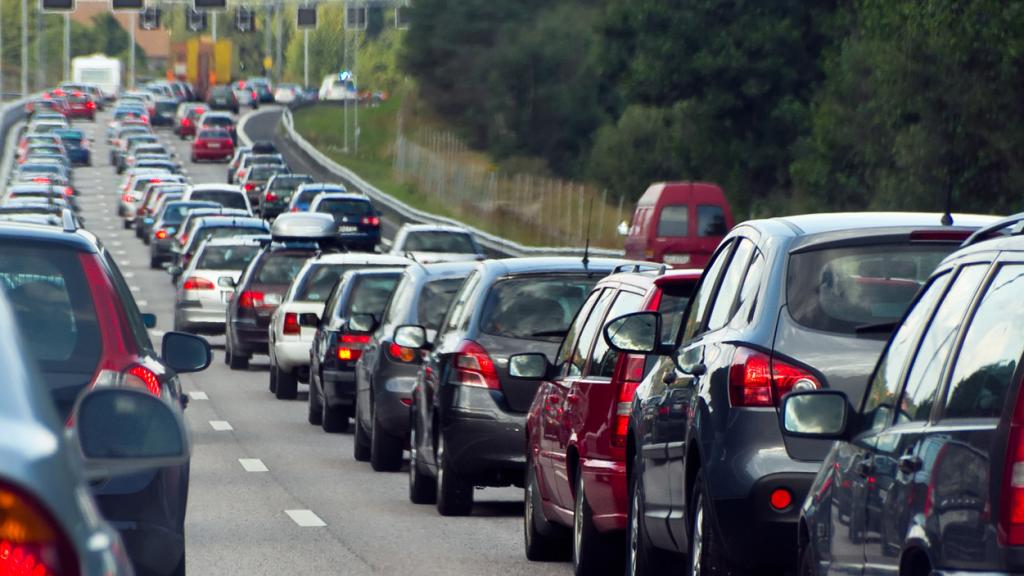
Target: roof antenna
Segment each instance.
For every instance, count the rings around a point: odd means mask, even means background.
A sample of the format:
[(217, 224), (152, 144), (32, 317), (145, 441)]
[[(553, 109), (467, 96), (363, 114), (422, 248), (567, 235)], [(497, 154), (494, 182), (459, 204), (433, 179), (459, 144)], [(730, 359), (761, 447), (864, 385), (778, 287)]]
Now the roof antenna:
[(582, 262), (584, 269), (588, 270), (590, 260), (589, 256), (590, 234), (590, 228), (592, 220), (593, 202), (595, 198), (591, 197), (589, 207), (587, 224), (585, 246)]
[(940, 221), (942, 226), (950, 226), (953, 224), (952, 209), (952, 185), (948, 183), (947, 184), (945, 211)]

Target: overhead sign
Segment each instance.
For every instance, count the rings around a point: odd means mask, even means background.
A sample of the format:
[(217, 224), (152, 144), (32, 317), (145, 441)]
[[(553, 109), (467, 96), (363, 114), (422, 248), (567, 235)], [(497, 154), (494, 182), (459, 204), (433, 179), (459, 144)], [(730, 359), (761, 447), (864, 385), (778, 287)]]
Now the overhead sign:
[(111, 6), (113, 11), (141, 11), (145, 5), (144, 0), (111, 0)]
[(297, 28), (315, 28), (317, 24), (317, 12), (315, 6), (300, 6), (297, 11)]
[(226, 8), (226, 0), (193, 0), (193, 5), (196, 10), (202, 10), (206, 11), (213, 10), (222, 10)]
[(73, 12), (75, 9), (75, 0), (40, 0), (41, 10), (45, 12)]

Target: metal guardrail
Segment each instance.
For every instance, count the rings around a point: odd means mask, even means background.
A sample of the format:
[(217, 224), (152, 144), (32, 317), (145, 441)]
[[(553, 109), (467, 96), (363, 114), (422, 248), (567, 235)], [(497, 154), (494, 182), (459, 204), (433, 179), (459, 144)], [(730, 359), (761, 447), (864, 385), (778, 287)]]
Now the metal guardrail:
[[(522, 245), (478, 229), (456, 220), (427, 213), (414, 208), (375, 187), (347, 168), (332, 160), (307, 141), (295, 129), (290, 109), (285, 109), (282, 114), (282, 122), (288, 138), (309, 157), (327, 170), (341, 178), (354, 184), (360, 190), (375, 201), (393, 211), (409, 222), (464, 227), (471, 231), (484, 248), (517, 257), (556, 255), (583, 256), (584, 247), (535, 247)], [(589, 248), (589, 255), (597, 256), (620, 257), (624, 255), (624, 251), (599, 248)]]

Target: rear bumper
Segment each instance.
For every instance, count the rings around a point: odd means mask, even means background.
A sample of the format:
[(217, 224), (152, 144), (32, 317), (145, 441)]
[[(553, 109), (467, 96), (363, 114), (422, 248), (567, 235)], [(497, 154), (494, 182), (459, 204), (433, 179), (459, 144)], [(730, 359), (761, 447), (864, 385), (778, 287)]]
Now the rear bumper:
[(250, 353), (267, 354), (269, 350), (267, 328), (253, 323), (244, 323), (237, 320), (232, 320), (232, 334), (234, 350), (240, 353)]
[(626, 479), (626, 463), (622, 461), (615, 461), (599, 459), (583, 459), (580, 468), (583, 479), (587, 501), (592, 511), (593, 521), (598, 530), (603, 532), (625, 530), (628, 525), (628, 506), (629, 498)]
[(526, 415), (510, 414), (497, 409), (487, 390), (475, 389), (459, 386), (445, 386), (441, 390), (460, 389), (452, 392), (466, 396), (484, 394), (493, 408), (488, 410), (467, 409), (462, 406), (481, 404), (480, 400), (465, 402), (465, 398), (459, 401), (459, 407), (445, 410), (442, 417), (447, 456), (455, 471), (478, 486), (501, 486), (514, 485), (520, 487), (524, 485), (526, 454), (525, 427)]
[(380, 243), (380, 232), (378, 231), (373, 233), (347, 233), (339, 234), (339, 238), (343, 243), (351, 245), (376, 245)]
[(234, 156), (234, 151), (232, 149), (210, 150), (202, 149), (204, 150), (193, 150), (192, 154), (195, 158), (203, 160), (216, 160), (229, 159)]
[(326, 402), (328, 406), (333, 408), (354, 406), (356, 394), (356, 379), (354, 369), (342, 369), (328, 370), (326, 369), (322, 371), (322, 379), (321, 384)]
[(310, 364), (310, 355), (311, 343), (307, 341), (281, 341), (279, 340), (274, 342), (274, 357), (277, 365), (280, 369), (288, 371), (303, 367), (308, 368)]
[(177, 303), (176, 308), (181, 328), (193, 332), (218, 334), (224, 333), (225, 327), (225, 309), (184, 307)]
[(385, 430), (393, 436), (401, 438), (406, 438), (409, 432), (410, 418), (410, 409), (413, 389), (416, 383), (416, 376), (397, 376), (384, 380), (382, 388), (378, 386), (374, 391), (374, 416)]

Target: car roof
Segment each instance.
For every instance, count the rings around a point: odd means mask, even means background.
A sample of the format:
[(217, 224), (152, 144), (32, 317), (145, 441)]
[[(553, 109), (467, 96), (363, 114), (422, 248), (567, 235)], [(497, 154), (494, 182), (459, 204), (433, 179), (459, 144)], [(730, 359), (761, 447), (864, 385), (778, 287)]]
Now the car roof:
[(308, 264), (360, 264), (364, 263), (369, 264), (384, 265), (407, 266), (414, 263), (406, 258), (389, 255), (364, 252), (353, 252), (351, 253), (324, 253), (310, 260)]
[(245, 194), (240, 186), (228, 184), (207, 183), (205, 184), (195, 184), (189, 187), (189, 191), (192, 192), (212, 191), (235, 192), (241, 194)]
[(253, 235), (245, 235), (208, 239), (203, 242), (208, 246), (258, 246), (263, 244), (270, 239), (270, 234), (255, 234)]
[(321, 202), (325, 200), (335, 199), (360, 201), (370, 203), (371, 201), (368, 196), (358, 193), (352, 193), (348, 192), (342, 193), (338, 192), (334, 193), (323, 192), (317, 196), (317, 200)]
[[(747, 222), (752, 225), (772, 220), (783, 223), (792, 230), (794, 236), (809, 235), (855, 229), (941, 226), (943, 213), (904, 212), (849, 212), (847, 213), (822, 213), (780, 217), (771, 219)], [(952, 215), (953, 225), (960, 227), (980, 227), (998, 220), (996, 216), (956, 213)]]
[(97, 253), (99, 244), (95, 236), (83, 229), (79, 229), (69, 232), (61, 228), (46, 225), (10, 222), (0, 223), (0, 240), (17, 240), (21, 243), (29, 243), (36, 242), (67, 247), (82, 252)]
[(583, 274), (592, 273), (604, 276), (611, 272), (615, 267), (630, 262), (625, 260), (608, 258), (591, 258), (585, 267), (582, 258), (575, 257), (549, 256), (532, 257), (486, 260), (478, 264), (479, 269), (498, 275), (542, 274), (547, 273), (573, 273)]

